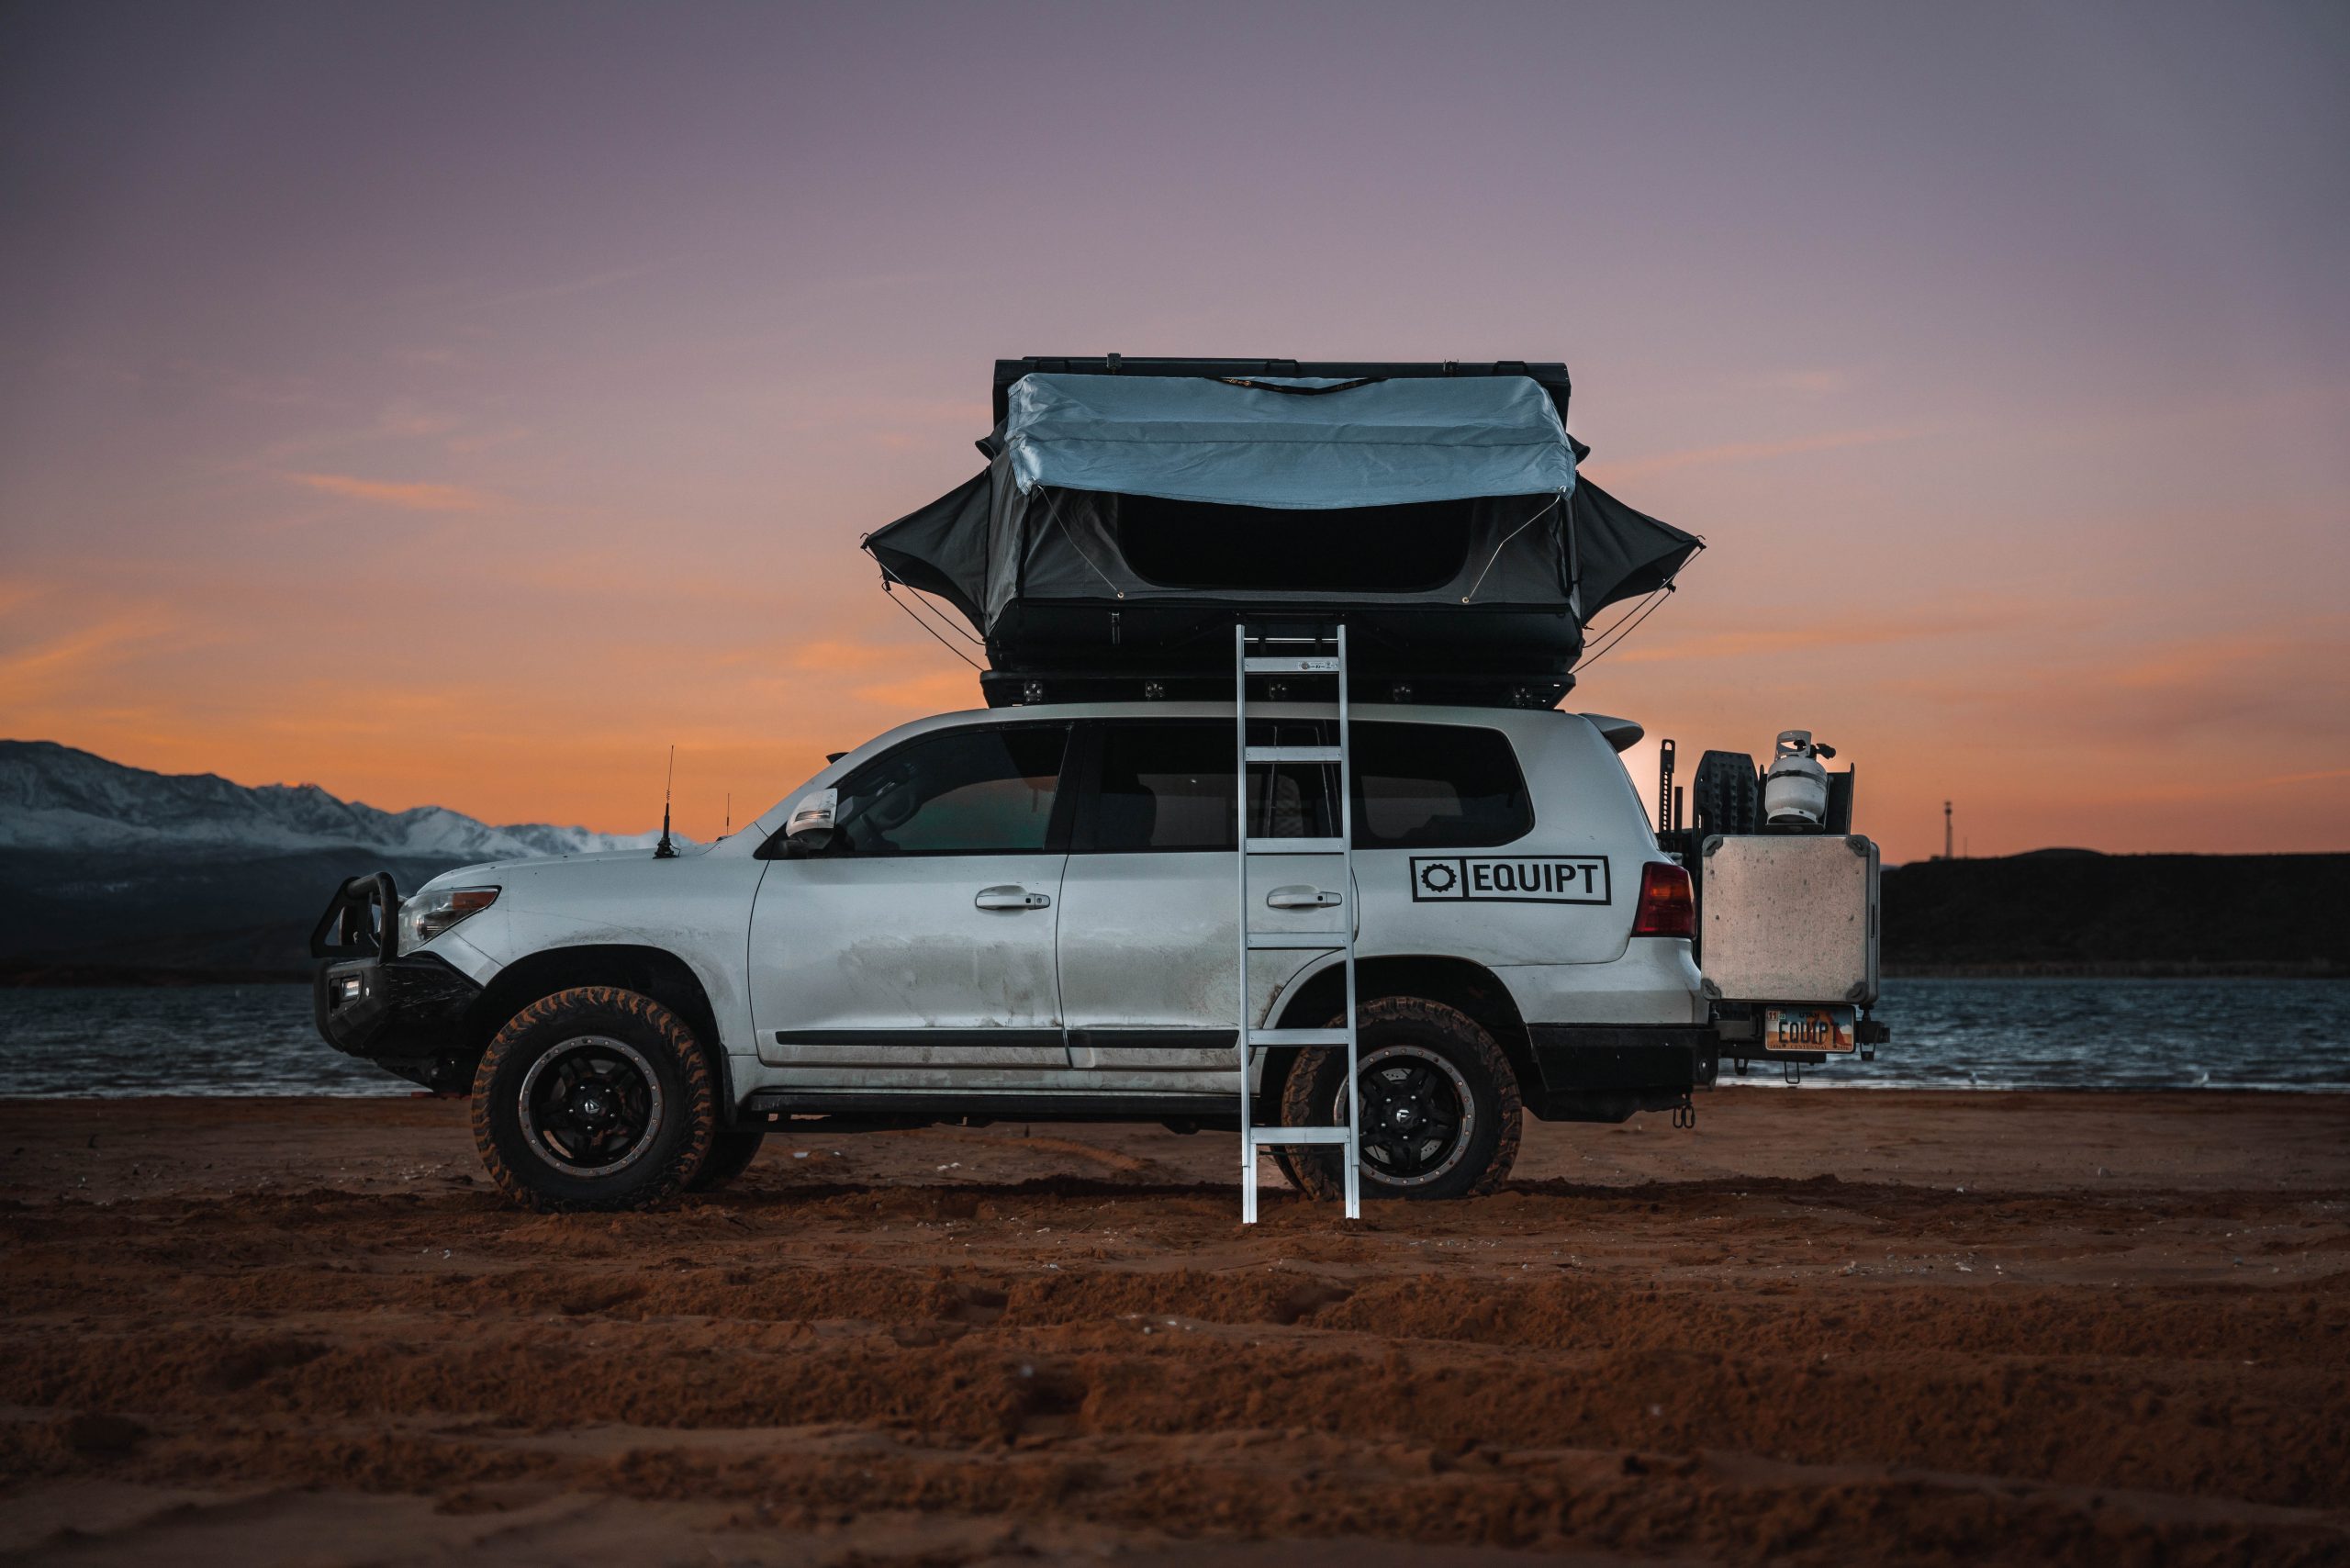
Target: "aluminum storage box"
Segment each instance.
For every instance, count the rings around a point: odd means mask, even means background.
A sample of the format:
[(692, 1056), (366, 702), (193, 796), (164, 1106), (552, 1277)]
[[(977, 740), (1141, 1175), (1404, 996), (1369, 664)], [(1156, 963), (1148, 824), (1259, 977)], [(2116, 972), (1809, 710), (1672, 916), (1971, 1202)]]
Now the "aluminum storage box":
[(1699, 893), (1699, 961), (1708, 995), (1729, 1002), (1874, 1005), (1879, 991), (1879, 857), (1874, 842), (1860, 835), (1761, 834), (1708, 837), (1703, 846)]

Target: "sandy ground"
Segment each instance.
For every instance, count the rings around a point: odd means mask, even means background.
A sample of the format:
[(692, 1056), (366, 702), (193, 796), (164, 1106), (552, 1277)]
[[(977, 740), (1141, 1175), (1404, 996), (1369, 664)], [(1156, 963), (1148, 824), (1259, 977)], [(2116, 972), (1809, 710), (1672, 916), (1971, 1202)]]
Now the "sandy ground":
[(1659, 1562), (2350, 1562), (2350, 1100), (2215, 1095), (1925, 1094), (1741, 1087), (1702, 1098), (1700, 1128), (1529, 1126), (1511, 1190), (1474, 1204), (1374, 1205), (1359, 1226), (1281, 1192), (1254, 1230), (1237, 1226), (1233, 1140), (1144, 1129), (1014, 1127), (776, 1139), (737, 1189), (658, 1215), (530, 1217), (490, 1197), (455, 1103), (290, 1101), (0, 1103), (0, 1558), (76, 1563), (1185, 1563), (1224, 1568)]

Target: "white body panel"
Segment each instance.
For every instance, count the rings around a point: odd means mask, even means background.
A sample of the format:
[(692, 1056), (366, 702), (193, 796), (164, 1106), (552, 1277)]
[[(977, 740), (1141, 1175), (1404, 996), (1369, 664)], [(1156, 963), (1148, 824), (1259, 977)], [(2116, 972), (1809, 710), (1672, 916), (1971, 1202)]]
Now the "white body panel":
[[(780, 859), (769, 863), (752, 916), (749, 961), (757, 1057), (778, 1071), (766, 1080), (779, 1086), (821, 1087), (852, 1070), (862, 1086), (940, 1087), (1068, 1067), (1054, 951), (1064, 854), (1025, 853), (933, 858)], [(982, 891), (1013, 889), (1048, 901), (1034, 908), (979, 908)], [(974, 1044), (972, 1035), (1053, 1036)]]
[[(1060, 720), (1232, 718), (1229, 705), (1163, 702), (985, 711), (943, 715), (895, 729), (829, 765), (737, 835), (665, 861), (638, 851), (464, 868), (435, 883), (500, 886), (498, 902), (427, 946), (478, 982), (544, 948), (612, 944), (659, 948), (685, 961), (711, 998), (737, 1096), (769, 1088), (1231, 1092), (1235, 934), (1230, 851), (761, 859), (792, 804), (901, 743), (945, 729)], [(1390, 721), (1498, 729), (1511, 740), (1530, 792), (1535, 826), (1516, 842), (1469, 850), (1358, 849), (1354, 887), (1331, 909), (1262, 909), (1265, 924), (1306, 932), (1355, 923), (1360, 962), (1418, 956), (1470, 960), (1500, 977), (1528, 1023), (1687, 1025), (1708, 1015), (1687, 942), (1628, 937), (1643, 864), (1663, 858), (1617, 755), (1591, 722), (1560, 711), (1355, 705), (1356, 724)], [(1331, 958), (1309, 948), (1259, 952), (1251, 961), (1250, 1004), (1267, 1023)], [(1276, 889), (1319, 888), (1328, 859), (1263, 857), (1252, 870), (1251, 907)], [(1048, 908), (978, 909), (977, 892), (1013, 886), (1050, 897)], [(1315, 719), (1327, 708), (1250, 704), (1251, 717)], [(1195, 1030), (1214, 1039), (1102, 1038), (1120, 1032)], [(1025, 1032), (1000, 1046), (969, 1036), (990, 1028)], [(955, 1034), (913, 1044), (921, 1030)]]

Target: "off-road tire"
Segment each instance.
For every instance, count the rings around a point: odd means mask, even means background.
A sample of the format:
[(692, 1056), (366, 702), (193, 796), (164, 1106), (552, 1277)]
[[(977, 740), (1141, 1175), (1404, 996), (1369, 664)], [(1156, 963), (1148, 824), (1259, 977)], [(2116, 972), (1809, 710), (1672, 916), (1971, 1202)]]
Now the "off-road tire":
[[(1507, 1180), (1518, 1149), (1522, 1128), (1521, 1096), (1513, 1068), (1490, 1035), (1471, 1017), (1450, 1006), (1417, 998), (1397, 997), (1373, 1001), (1357, 1008), (1357, 1049), (1366, 1066), (1382, 1049), (1406, 1045), (1431, 1053), (1458, 1071), (1468, 1088), (1471, 1112), (1460, 1158), (1438, 1175), (1407, 1185), (1386, 1180), (1368, 1154), (1361, 1164), (1360, 1184), (1365, 1200), (1402, 1198), (1435, 1200), (1490, 1194)], [(1283, 1086), (1281, 1121), (1288, 1126), (1326, 1126), (1335, 1124), (1346, 1058), (1344, 1048), (1314, 1047), (1304, 1050)], [(1343, 1194), (1343, 1150), (1318, 1147), (1283, 1148), (1283, 1170), (1307, 1196), (1336, 1200)]]
[[(700, 1044), (678, 1015), (650, 997), (617, 987), (589, 986), (559, 991), (531, 1003), (499, 1030), (474, 1076), (471, 1122), (477, 1148), (496, 1186), (512, 1202), (538, 1212), (605, 1211), (648, 1208), (670, 1202), (689, 1187), (709, 1158), (720, 1126), (711, 1069)], [(658, 1114), (649, 1115), (642, 1149), (608, 1175), (584, 1175), (567, 1170), (533, 1144), (520, 1101), (532, 1069), (564, 1048), (588, 1037), (616, 1041), (643, 1060), (658, 1090)]]
[(698, 1173), (688, 1182), (687, 1191), (704, 1193), (723, 1187), (744, 1173), (755, 1160), (764, 1143), (766, 1127), (747, 1121), (731, 1127), (721, 1126), (715, 1135), (709, 1153)]

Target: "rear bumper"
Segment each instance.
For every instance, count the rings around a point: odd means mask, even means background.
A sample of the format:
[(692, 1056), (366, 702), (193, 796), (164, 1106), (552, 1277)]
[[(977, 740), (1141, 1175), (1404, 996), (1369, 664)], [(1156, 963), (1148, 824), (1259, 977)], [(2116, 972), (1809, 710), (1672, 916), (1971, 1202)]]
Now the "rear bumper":
[(1520, 1087), (1525, 1108), (1539, 1120), (1617, 1123), (1641, 1111), (1670, 1109), (1682, 1103), (1694, 1088), (1713, 1084), (1718, 1070), (1718, 1036), (1707, 1025), (1537, 1025), (1528, 1026), (1536, 1081)]
[(398, 1076), (436, 1091), (453, 1092), (465, 1088), (464, 1027), (483, 988), (436, 956), (420, 954), (387, 959), (365, 957), (320, 963), (314, 979), (314, 1015), (322, 1036), (339, 1050), (374, 1062)]

